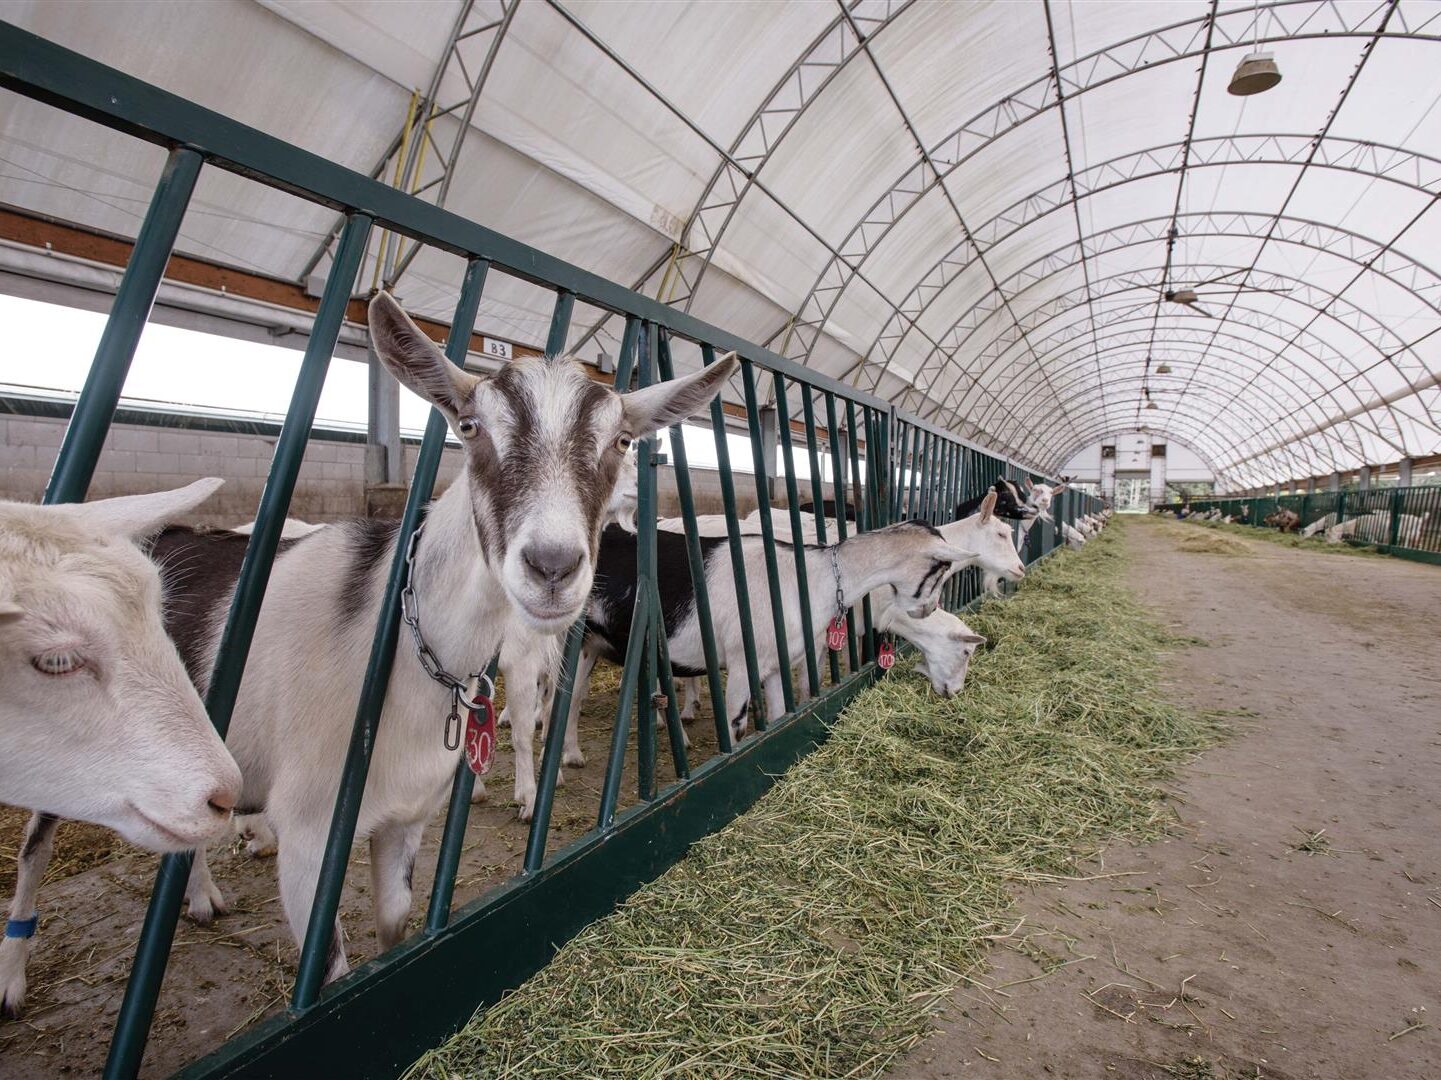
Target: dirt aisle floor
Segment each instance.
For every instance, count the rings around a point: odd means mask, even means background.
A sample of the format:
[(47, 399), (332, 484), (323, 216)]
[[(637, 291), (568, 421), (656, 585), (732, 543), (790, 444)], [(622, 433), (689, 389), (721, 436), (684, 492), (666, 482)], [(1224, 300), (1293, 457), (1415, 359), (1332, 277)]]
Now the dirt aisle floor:
[(1176, 542), (1201, 528), (1151, 519), (1127, 529), (1136, 591), (1164, 623), (1203, 642), (1175, 653), (1174, 680), (1178, 698), (1199, 708), (1237, 710), (1238, 737), (1186, 768), (1175, 786), (1176, 835), (1146, 846), (1116, 846), (1078, 872), (1088, 877), (1023, 894), (1013, 920), (1021, 923), (992, 953), (993, 966), (949, 1003), (939, 1031), (894, 1071), (899, 1077), (1062, 1078), (1347, 1078), (1441, 1077), (1441, 567), (1289, 549), (1258, 541), (1244, 541), (1249, 554), (1224, 556), (1180, 551)]

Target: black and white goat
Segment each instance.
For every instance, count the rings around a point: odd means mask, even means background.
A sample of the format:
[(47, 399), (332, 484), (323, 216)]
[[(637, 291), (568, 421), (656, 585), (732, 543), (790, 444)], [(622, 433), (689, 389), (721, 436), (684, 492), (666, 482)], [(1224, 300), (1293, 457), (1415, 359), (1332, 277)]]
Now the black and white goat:
[[(955, 563), (967, 561), (972, 555), (949, 544), (938, 530), (924, 524), (908, 522), (856, 536), (834, 546), (805, 548), (812, 626), (819, 642), (834, 611), (837, 586), (852, 602), (881, 588), (895, 587), (897, 606), (912, 618), (922, 619), (936, 610), (940, 587)], [(577, 685), (583, 685), (596, 658), (622, 659), (625, 655), (635, 595), (635, 538), (614, 527), (605, 530), (600, 551), (601, 572), (588, 619), (590, 634), (583, 653), (587, 666), (577, 673)], [(702, 544), (717, 652), (729, 675), (728, 711), (735, 736), (745, 733), (749, 694), (740, 618), (730, 561), (720, 539), (705, 539)], [(672, 533), (657, 532), (657, 575), (672, 667), (679, 675), (698, 674), (705, 669), (700, 630), (694, 607), (685, 541)], [(748, 582), (759, 669), (768, 715), (779, 716), (783, 710), (780, 664), (773, 639), (769, 590), (757, 574), (757, 580)], [(793, 661), (805, 652), (794, 560), (783, 550), (777, 558), (788, 652)], [(749, 536), (742, 541), (747, 567), (764, 567), (763, 540)], [(565, 736), (572, 739), (577, 719), (574, 708)]]
[[(459, 675), (482, 670), (511, 632), (560, 634), (577, 618), (591, 594), (602, 514), (631, 442), (698, 412), (718, 391), (736, 363), (730, 355), (698, 373), (622, 396), (587, 377), (581, 365), (563, 358), (523, 359), (482, 378), (457, 368), (408, 318), (393, 299), (382, 293), (371, 303), (370, 330), (377, 352), (392, 375), (440, 409), (465, 451), (465, 470), (430, 507), (411, 571), (424, 637), (443, 663)], [(227, 740), (244, 776), (243, 808), (264, 812), (277, 837), (282, 905), (297, 941), (306, 931), (351, 727), (397, 536), (395, 522), (361, 521), (329, 526), (291, 544), (276, 558)], [(411, 901), (411, 871), (423, 828), (441, 805), (462, 751), (444, 745), (451, 692), (428, 676), (411, 648), (402, 646), (394, 661), (356, 834), (369, 839), (379, 945), (385, 950), (403, 938)], [(160, 555), (174, 567), (171, 628), (198, 686), (207, 683), (239, 563), (217, 554), (234, 536), (174, 535)], [(203, 922), (222, 906), (201, 850), (187, 891), (191, 916)], [(348, 970), (338, 926), (330, 945), (327, 981)]]

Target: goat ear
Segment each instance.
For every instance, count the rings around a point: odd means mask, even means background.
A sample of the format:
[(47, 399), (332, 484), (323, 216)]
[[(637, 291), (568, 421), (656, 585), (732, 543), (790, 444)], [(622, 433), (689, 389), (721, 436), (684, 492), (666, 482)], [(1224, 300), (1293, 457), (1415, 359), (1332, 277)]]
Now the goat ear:
[(997, 493), (992, 491), (983, 499), (979, 507), (980, 523), (986, 523), (992, 518), (997, 500)]
[(1021, 478), (1022, 491), (1028, 493), (1033, 489), (1034, 485), (1029, 476), (1023, 475)]
[(6, 625), (22, 617), (25, 613), (24, 609), (15, 603), (7, 601), (0, 601), (0, 626)]
[(720, 390), (737, 365), (737, 355), (733, 350), (700, 371), (685, 377), (661, 383), (623, 395), (623, 422), (627, 433), (636, 438), (646, 437), (661, 428), (691, 417), (710, 401)]
[(968, 629), (955, 631), (951, 636), (953, 640), (963, 643), (981, 645), (986, 643), (987, 638), (982, 635), (979, 635)]
[(124, 536), (134, 540), (144, 540), (197, 507), (223, 485), (223, 479), (213, 477), (198, 480), (182, 488), (157, 493), (110, 498), (65, 508), (78, 517), (86, 528), (98, 536)]
[(925, 660), (918, 660), (914, 666), (914, 671), (918, 674), (929, 678), (929, 672)]
[(1054, 496), (1059, 494), (1068, 487), (1070, 481), (1064, 480), (1052, 488), (1052, 495)]
[(452, 419), (459, 415), (470, 400), (480, 379), (468, 373), (450, 361), (433, 341), (419, 329), (390, 294), (381, 291), (370, 302), (368, 320), (370, 335), (376, 353), (393, 376), (404, 385), (439, 408)]
[(947, 543), (945, 550), (938, 557), (953, 563), (969, 562), (979, 558), (979, 553), (968, 551)]

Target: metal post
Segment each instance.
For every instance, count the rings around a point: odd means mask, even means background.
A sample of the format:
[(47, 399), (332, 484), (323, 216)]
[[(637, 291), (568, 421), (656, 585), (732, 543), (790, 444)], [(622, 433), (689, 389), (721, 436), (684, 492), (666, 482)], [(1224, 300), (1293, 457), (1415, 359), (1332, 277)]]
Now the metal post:
[(193, 150), (179, 147), (170, 153), (138, 234), (77, 403), (68, 424), (42, 501), (49, 504), (83, 501), (87, 491), (140, 338), (146, 324), (202, 164), (202, 157)]
[(1403, 458), (1398, 463), (1398, 487), (1405, 488), (1411, 487), (1413, 483), (1413, 463), (1411, 458)]
[(1362, 465), (1358, 472), (1358, 490), (1361, 492), (1366, 492), (1370, 489), (1371, 473), (1372, 471), (1370, 465)]
[[(714, 721), (720, 750), (727, 753), (733, 750), (731, 732), (726, 710), (724, 687), (715, 639), (704, 567), (704, 561), (695, 514), (693, 494), (682, 425), (678, 423), (670, 427), (670, 444), (674, 460), (674, 473), (685, 531), (688, 560), (697, 619), (701, 635)], [(661, 334), (657, 359), (661, 378), (667, 381), (675, 378), (668, 335)]]
[[(764, 449), (767, 443), (762, 410), (758, 408), (754, 369), (750, 361), (742, 357), (740, 363), (752, 450), (758, 500), (761, 508), (760, 520), (775, 642), (785, 711), (788, 715), (796, 707), (781, 589), (779, 579), (774, 533), (767, 493), (769, 485)], [(770, 716), (767, 721), (774, 722), (780, 717)], [(773, 435), (769, 445), (775, 446)]]
[(784, 435), (781, 444), (785, 462), (787, 499), (792, 535), (792, 550), (795, 567), (808, 689), (812, 696), (819, 694), (821, 686), (815, 646), (815, 638), (809, 596), (805, 551), (806, 547), (799, 510), (799, 494), (784, 377), (778, 372), (773, 374), (778, 428)]
[(543, 864), (549, 825), (562, 754), (565, 730), (574, 690), (574, 677), (585, 632), (585, 619), (583, 614), (570, 628), (559, 670), (538, 780), (535, 805), (528, 835), (523, 867), (525, 873), (535, 873)]
[(375, 351), (373, 342), (367, 342), (368, 387), (367, 438), (365, 460), (365, 480), (367, 489), (377, 485), (404, 485), (399, 409), (401, 385), (385, 369)]
[[(205, 703), (212, 723), (222, 736), (227, 732), (274, 558), (327, 371), (369, 235), (371, 218), (353, 213), (345, 224), (276, 448), (253, 532), (246, 549), (227, 621), (220, 640)], [(136, 957), (117, 1018), (115, 1032), (103, 1074), (109, 1080), (134, 1077), (138, 1072), (168, 958), (192, 859), (191, 852), (163, 857), (137, 947)]]
[(776, 493), (778, 428), (777, 419), (777, 409), (773, 406), (759, 408), (760, 449), (761, 448), (766, 497), (762, 504), (762, 508), (768, 508)]

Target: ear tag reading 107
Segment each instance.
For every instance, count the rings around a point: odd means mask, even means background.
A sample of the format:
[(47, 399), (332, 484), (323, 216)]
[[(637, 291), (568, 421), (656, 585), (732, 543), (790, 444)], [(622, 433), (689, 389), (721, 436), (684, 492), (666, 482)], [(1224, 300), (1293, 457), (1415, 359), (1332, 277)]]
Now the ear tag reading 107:
[(841, 616), (837, 615), (832, 618), (827, 627), (826, 639), (828, 648), (832, 651), (840, 651), (846, 646), (846, 625)]
[(494, 761), (496, 740), (496, 714), (491, 696), (480, 693), (480, 680), (472, 680), (473, 693), (470, 700), (465, 731), (465, 756), (468, 767), (477, 776), (483, 776), (491, 770)]
[(890, 669), (896, 663), (896, 659), (893, 642), (885, 641), (880, 644), (877, 657), (877, 663), (881, 670), (885, 671)]

